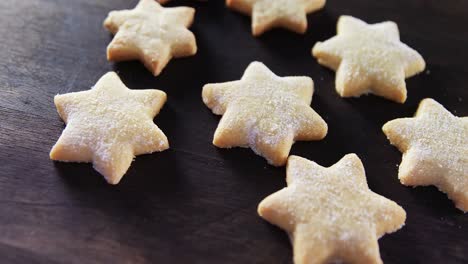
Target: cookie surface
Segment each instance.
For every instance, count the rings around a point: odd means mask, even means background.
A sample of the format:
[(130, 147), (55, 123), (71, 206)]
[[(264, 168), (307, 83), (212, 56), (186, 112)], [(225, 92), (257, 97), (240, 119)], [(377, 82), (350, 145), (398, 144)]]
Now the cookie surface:
[(126, 172), (135, 156), (164, 150), (169, 147), (167, 138), (159, 128), (153, 123), (153, 119), (161, 109), (166, 100), (166, 94), (158, 90), (130, 90), (122, 83), (116, 73), (111, 72), (104, 75), (91, 90), (60, 95), (55, 96), (54, 100), (58, 113), (67, 125), (49, 154), (52, 160), (71, 162), (92, 162), (95, 169), (102, 174), (110, 184), (117, 184)]
[(215, 114), (223, 116), (216, 130), (213, 142), (215, 146), (223, 148), (240, 147), (249, 147), (258, 154), (266, 158), (271, 165), (280, 166), (285, 164), (292, 145), (297, 140), (321, 140), (327, 133), (327, 123), (310, 107), (313, 91), (313, 80), (308, 77), (278, 77), (263, 64), (259, 62), (253, 62), (247, 68), (241, 80), (223, 83), (204, 85), (202, 95), (203, 101)]
[(289, 157), (287, 167), (287, 187), (265, 198), (258, 206), (258, 212), (260, 216), (269, 222), (283, 229), (288, 233), (293, 246), (294, 260), (295, 264), (330, 263), (382, 263), (379, 251), (378, 239), (385, 234), (393, 232), (401, 228), (404, 224), (406, 217), (405, 211), (394, 202), (373, 192), (368, 188), (364, 168), (359, 158), (354, 153), (345, 156), (336, 164), (328, 168), (323, 167), (309, 160), (296, 156)]
[(307, 29), (307, 14), (308, 14), (323, 8), (325, 4), (325, 0), (226, 0), (226, 5), (230, 8), (245, 14), (252, 16), (252, 33), (254, 36), (258, 36), (273, 28), (280, 27), (290, 30), (297, 33), (304, 33)]
[(356, 97), (370, 93), (401, 103), (406, 102), (407, 94), (405, 79), (425, 70), (425, 61), (419, 53), (401, 42), (397, 25), (393, 22), (386, 22), (370, 25), (359, 19), (348, 16), (341, 16), (338, 22), (336, 36), (324, 42), (317, 42), (312, 49), (313, 56), (317, 58), (319, 63), (336, 71), (336, 89), (341, 97)]
[(112, 41), (107, 48), (107, 58), (111, 61), (121, 61), (138, 59), (156, 76), (160, 74), (163, 69), (172, 58), (184, 57), (194, 55), (197, 51), (197, 47), (195, 37), (192, 32), (187, 29), (192, 23), (194, 18), (195, 9), (188, 7), (163, 8), (156, 0), (140, 0), (135, 9), (129, 10), (111, 11), (104, 22), (104, 27), (115, 35)]
[(399, 168), (398, 176), (402, 184), (409, 186), (421, 186), (434, 185), (441, 191), (447, 194), (449, 198), (453, 200), (457, 208), (467, 213), (468, 209), (468, 117), (455, 117), (440, 104), (431, 98), (422, 100), (414, 118), (401, 118), (390, 121), (383, 126), (383, 130), (390, 142), (398, 148), (403, 154), (402, 162)]

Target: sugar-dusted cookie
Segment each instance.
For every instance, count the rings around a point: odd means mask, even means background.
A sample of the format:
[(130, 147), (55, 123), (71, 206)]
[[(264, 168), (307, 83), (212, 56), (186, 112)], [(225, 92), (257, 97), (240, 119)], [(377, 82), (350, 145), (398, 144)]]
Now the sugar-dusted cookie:
[(307, 14), (323, 8), (325, 4), (326, 0), (226, 0), (226, 5), (231, 8), (247, 15), (252, 16), (252, 33), (254, 36), (258, 36), (273, 28), (282, 27), (297, 33), (304, 33), (307, 29)]
[(223, 115), (214, 136), (213, 145), (223, 148), (240, 147), (250, 147), (256, 153), (266, 158), (271, 165), (280, 166), (285, 164), (294, 140), (318, 140), (324, 138), (327, 132), (327, 123), (310, 107), (313, 91), (313, 80), (308, 77), (278, 77), (263, 64), (259, 62), (253, 62), (247, 68), (241, 80), (223, 83), (204, 85), (202, 95), (203, 101), (215, 114)]
[(107, 48), (107, 56), (109, 61), (118, 61), (138, 59), (155, 75), (159, 75), (162, 70), (173, 56), (175, 58), (193, 55), (197, 52), (196, 40), (192, 32), (186, 28), (192, 24), (195, 12), (194, 8), (186, 7), (164, 8), (159, 3), (154, 0), (141, 0), (135, 8), (131, 10), (112, 11), (104, 21), (104, 25), (111, 33), (115, 34), (114, 38)]
[(359, 158), (354, 154), (348, 154), (333, 166), (326, 168), (306, 159), (296, 156), (289, 157), (287, 168), (287, 187), (265, 198), (258, 206), (258, 212), (261, 217), (284, 230), (288, 233), (293, 246), (294, 263), (298, 264), (341, 263), (382, 263), (379, 251), (378, 239), (385, 234), (393, 232), (401, 228), (404, 224), (406, 217), (405, 211), (394, 202), (371, 191), (367, 184), (364, 168)]
[(336, 89), (341, 97), (357, 97), (364, 94), (372, 93), (400, 103), (406, 102), (407, 95), (405, 79), (425, 70), (425, 61), (419, 53), (400, 41), (398, 26), (393, 22), (386, 22), (370, 25), (356, 18), (348, 16), (341, 16), (338, 23), (336, 36), (324, 42), (317, 42), (312, 50), (313, 55), (317, 58), (319, 63), (336, 71)]
[(467, 213), (468, 209), (468, 117), (455, 117), (440, 104), (432, 99), (422, 100), (414, 118), (401, 118), (390, 121), (383, 126), (383, 130), (390, 142), (398, 148), (403, 154), (398, 176), (402, 184), (409, 186), (421, 186), (434, 185), (441, 191), (447, 194), (449, 198), (453, 200), (457, 208)]
[(122, 83), (116, 73), (111, 72), (104, 75), (91, 90), (60, 95), (55, 96), (54, 101), (59, 114), (67, 125), (59, 139), (50, 152), (50, 159), (69, 162), (92, 162), (96, 170), (101, 173), (110, 184), (117, 184), (126, 172), (135, 156), (164, 150), (168, 148), (168, 140), (161, 130), (153, 123), (153, 119), (161, 109), (166, 100), (166, 94), (158, 90), (130, 90)]

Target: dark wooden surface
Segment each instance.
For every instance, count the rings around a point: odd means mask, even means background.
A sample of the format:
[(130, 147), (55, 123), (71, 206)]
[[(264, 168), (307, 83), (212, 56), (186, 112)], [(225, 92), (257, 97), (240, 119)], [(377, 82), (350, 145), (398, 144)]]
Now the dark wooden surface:
[[(309, 16), (310, 27), (305, 37), (277, 29), (257, 39), (250, 36), (250, 19), (225, 9), (222, 0), (207, 2), (174, 0), (170, 5), (185, 4), (198, 8), (193, 28), (200, 52), (194, 57), (172, 61), (159, 78), (155, 78), (138, 62), (113, 63), (106, 62), (105, 49), (111, 37), (100, 25), (110, 10), (134, 7), (136, 0), (2, 0), (0, 7), (0, 263), (291, 263), (291, 248), (285, 233), (263, 221), (256, 213), (257, 204), (266, 196), (285, 186), (285, 169), (268, 166), (264, 160), (246, 149), (220, 150), (210, 144), (218, 119), (201, 102), (201, 88), (205, 83), (237, 80), (251, 60), (262, 61), (279, 75), (307, 75), (314, 79), (316, 86), (312, 106), (329, 123), (329, 134), (324, 141), (296, 143), (291, 151), (328, 167), (347, 153), (356, 152), (365, 164), (369, 185), (372, 190), (395, 201), (405, 208), (408, 215), (406, 226), (398, 232), (384, 237), (379, 241), (382, 258), (387, 263), (466, 263), (468, 259), (468, 218), (455, 208), (449, 199), (433, 187), (407, 188), (399, 183), (396, 175), (401, 154), (387, 142), (380, 128), (387, 120), (413, 115), (421, 98), (433, 97), (459, 116), (468, 115), (468, 29), (468, 0), (362, 0), (344, 1), (330, 0), (324, 10)], [(170, 139), (171, 149), (162, 153), (138, 157), (118, 187), (108, 185), (89, 165), (55, 163), (49, 160), (48, 153), (64, 127), (53, 105), (54, 94), (89, 89), (101, 75), (111, 70), (116, 71), (131, 89), (156, 88), (168, 92), (168, 102), (155, 121)], [(391, 19), (399, 24), (402, 40), (419, 51), (427, 61), (427, 72), (408, 80), (408, 102), (402, 105), (371, 96), (347, 100), (339, 99), (334, 90), (334, 73), (318, 65), (310, 55), (312, 44), (335, 35), (335, 24), (340, 14), (353, 15), (372, 23)]]

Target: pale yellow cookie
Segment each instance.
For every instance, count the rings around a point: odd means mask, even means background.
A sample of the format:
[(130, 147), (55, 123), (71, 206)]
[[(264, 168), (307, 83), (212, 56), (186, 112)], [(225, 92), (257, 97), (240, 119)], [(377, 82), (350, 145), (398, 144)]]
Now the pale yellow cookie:
[(121, 61), (139, 59), (157, 77), (172, 57), (184, 57), (194, 55), (197, 51), (196, 40), (192, 32), (187, 29), (193, 22), (195, 11), (193, 8), (187, 7), (163, 8), (156, 0), (141, 0), (135, 8), (131, 10), (111, 11), (104, 22), (104, 26), (115, 35), (112, 41), (107, 48), (107, 58), (111, 61)]
[(447, 194), (449, 198), (453, 200), (457, 208), (466, 213), (468, 209), (468, 117), (455, 117), (440, 104), (431, 98), (422, 100), (414, 118), (401, 118), (390, 121), (383, 126), (383, 130), (390, 142), (398, 148), (403, 154), (398, 176), (402, 184), (409, 186), (421, 186), (434, 185), (441, 191)]
[(226, 0), (226, 5), (230, 8), (250, 16), (252, 16), (252, 33), (254, 36), (258, 36), (273, 28), (280, 27), (290, 30), (297, 33), (304, 33), (307, 29), (307, 14), (308, 14), (323, 8), (325, 4), (326, 0)]
[(313, 56), (317, 58), (319, 63), (336, 71), (336, 89), (341, 97), (356, 97), (370, 93), (401, 103), (406, 102), (407, 94), (405, 79), (425, 70), (425, 61), (419, 53), (401, 42), (397, 25), (393, 22), (386, 22), (370, 25), (356, 18), (348, 16), (341, 16), (338, 23), (336, 36), (324, 42), (317, 42), (312, 50)]
[(394, 232), (404, 225), (406, 217), (405, 211), (394, 202), (371, 191), (367, 184), (364, 168), (359, 158), (354, 154), (348, 154), (333, 166), (326, 168), (306, 159), (296, 156), (289, 157), (287, 168), (287, 187), (265, 198), (258, 206), (258, 212), (261, 217), (273, 224), (283, 229), (288, 233), (293, 246), (294, 261), (297, 264), (341, 263), (382, 263), (377, 240), (386, 233)]
[(217, 115), (223, 115), (214, 136), (213, 145), (223, 148), (240, 147), (249, 147), (256, 153), (266, 158), (269, 163), (276, 166), (281, 166), (285, 164), (292, 145), (297, 140), (321, 140), (327, 133), (327, 123), (310, 107), (313, 91), (313, 80), (308, 77), (278, 77), (263, 64), (259, 62), (251, 62), (240, 81), (204, 85), (202, 95), (204, 103)]
[(121, 179), (128, 169), (135, 156), (164, 150), (169, 147), (167, 138), (159, 128), (153, 123), (153, 119), (158, 113), (166, 101), (166, 94), (158, 90), (130, 90), (122, 83), (116, 73), (111, 72), (104, 75), (91, 90), (60, 95), (56, 95), (54, 100), (58, 113), (67, 125), (59, 139), (50, 152), (50, 159), (68, 162), (92, 162), (96, 170), (101, 173), (110, 184), (117, 184)]

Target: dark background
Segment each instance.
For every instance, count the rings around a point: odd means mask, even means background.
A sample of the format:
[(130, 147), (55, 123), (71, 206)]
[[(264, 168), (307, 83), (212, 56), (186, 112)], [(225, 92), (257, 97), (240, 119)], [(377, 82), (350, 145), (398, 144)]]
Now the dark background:
[[(280, 76), (297, 75), (312, 76), (316, 85), (312, 106), (329, 124), (329, 133), (324, 141), (295, 143), (291, 152), (330, 167), (346, 153), (356, 152), (365, 164), (370, 189), (397, 202), (406, 210), (408, 217), (404, 228), (379, 240), (382, 259), (387, 263), (466, 263), (468, 259), (468, 218), (442, 193), (431, 187), (407, 188), (399, 183), (396, 175), (402, 154), (388, 143), (380, 127), (388, 120), (413, 115), (421, 98), (432, 97), (460, 117), (468, 114), (468, 67), (468, 0), (360, 0), (346, 1), (330, 0), (325, 9), (309, 16), (309, 31), (303, 36), (281, 30), (270, 31), (259, 38), (251, 37), (250, 19), (225, 8), (222, 0), (205, 2), (175, 0), (168, 6), (189, 5), (198, 9), (192, 29), (196, 36), (199, 50), (196, 56), (172, 61), (159, 77), (154, 77), (139, 62), (108, 63), (104, 54), (111, 37), (101, 25), (109, 10), (135, 7), (137, 0), (2, 0), (0, 7), (0, 263), (291, 263), (292, 253), (286, 233), (257, 217), (256, 206), (263, 198), (285, 186), (285, 169), (268, 166), (266, 161), (248, 149), (219, 150), (210, 143), (219, 119), (206, 108), (201, 99), (201, 88), (205, 83), (238, 80), (250, 61), (259, 60)], [(153, 88), (165, 90), (169, 100), (155, 121), (169, 138), (171, 149), (159, 154), (139, 156), (118, 186), (111, 186), (88, 164), (55, 163), (49, 160), (48, 153), (64, 127), (53, 106), (53, 96), (59, 93), (88, 90), (105, 72), (116, 70), (127, 86), (133, 89)], [(398, 23), (403, 41), (420, 52), (427, 62), (427, 71), (408, 80), (408, 101), (402, 105), (372, 96), (355, 99), (340, 99), (334, 91), (334, 73), (318, 65), (309, 53), (314, 42), (334, 36), (337, 18), (343, 14), (352, 15), (371, 23), (392, 20)]]

